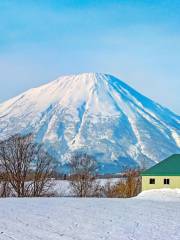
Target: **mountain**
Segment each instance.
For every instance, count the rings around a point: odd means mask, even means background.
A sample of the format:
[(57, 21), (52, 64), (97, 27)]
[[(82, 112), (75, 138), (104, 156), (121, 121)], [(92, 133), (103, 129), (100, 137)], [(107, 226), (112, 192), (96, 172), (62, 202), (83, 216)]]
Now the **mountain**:
[(34, 132), (37, 142), (43, 142), (50, 154), (57, 158), (62, 164), (66, 165), (69, 157), (72, 152), (79, 151), (84, 151), (96, 157), (100, 168), (100, 172), (118, 172), (122, 166), (132, 166), (143, 165), (150, 166), (172, 154), (180, 152), (180, 117), (169, 110), (154, 102), (136, 91), (125, 83), (113, 76), (99, 73), (86, 73), (77, 75), (63, 76), (54, 81), (40, 87), (32, 89), (4, 103), (0, 104), (0, 138), (2, 139), (19, 132), (22, 133)]

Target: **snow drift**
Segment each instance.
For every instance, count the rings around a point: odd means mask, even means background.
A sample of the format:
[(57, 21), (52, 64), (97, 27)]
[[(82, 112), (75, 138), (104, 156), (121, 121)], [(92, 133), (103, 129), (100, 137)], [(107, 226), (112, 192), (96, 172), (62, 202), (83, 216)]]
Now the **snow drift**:
[(180, 202), (180, 189), (171, 189), (165, 188), (163, 189), (156, 189), (144, 191), (139, 194), (136, 198), (139, 199), (147, 200), (160, 201), (167, 201), (176, 202)]

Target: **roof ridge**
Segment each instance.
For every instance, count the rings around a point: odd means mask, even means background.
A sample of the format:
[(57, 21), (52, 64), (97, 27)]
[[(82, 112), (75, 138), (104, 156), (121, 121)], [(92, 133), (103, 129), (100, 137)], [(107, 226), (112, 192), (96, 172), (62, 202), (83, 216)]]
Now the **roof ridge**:
[(141, 176), (174, 176), (180, 176), (180, 154), (174, 154), (172, 155), (160, 162), (150, 168), (146, 170), (141, 173)]

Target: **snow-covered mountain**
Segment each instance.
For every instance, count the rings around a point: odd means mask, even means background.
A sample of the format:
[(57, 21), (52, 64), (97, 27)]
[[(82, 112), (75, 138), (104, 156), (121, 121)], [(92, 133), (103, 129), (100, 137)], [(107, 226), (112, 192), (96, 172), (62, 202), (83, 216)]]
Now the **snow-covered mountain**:
[(151, 165), (174, 153), (180, 152), (180, 117), (163, 107), (142, 95), (120, 80), (110, 75), (95, 73), (85, 73), (85, 74), (66, 76), (61, 77), (54, 81), (40, 87), (32, 89), (4, 103), (0, 104), (0, 138), (2, 139), (18, 132), (24, 133), (29, 132), (35, 133), (37, 142), (43, 142), (50, 153), (59, 160), (62, 164), (66, 164), (68, 160), (69, 154), (75, 151), (84, 151), (95, 156), (100, 166), (100, 171), (105, 172), (118, 172), (121, 166), (132, 166), (142, 164)]

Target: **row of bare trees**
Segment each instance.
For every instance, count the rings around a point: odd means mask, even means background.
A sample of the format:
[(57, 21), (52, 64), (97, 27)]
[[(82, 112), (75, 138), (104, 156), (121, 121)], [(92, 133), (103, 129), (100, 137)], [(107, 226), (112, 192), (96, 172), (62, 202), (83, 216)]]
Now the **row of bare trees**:
[(124, 170), (124, 174), (122, 176), (117, 182), (113, 183), (111, 181), (107, 181), (107, 183), (103, 185), (96, 177), (98, 168), (97, 167), (97, 163), (93, 157), (83, 153), (79, 153), (71, 158), (70, 163), (71, 176), (70, 179), (70, 185), (74, 195), (80, 197), (107, 197), (122, 198), (126, 198), (133, 197), (139, 194), (141, 190), (141, 186), (140, 169), (128, 169), (128, 168)]
[[(48, 196), (53, 195), (53, 187), (54, 183), (53, 179), (55, 175), (55, 169), (56, 165), (53, 163), (55, 162), (45, 150), (44, 152), (43, 146), (38, 144), (34, 143), (33, 134), (23, 136), (21, 135), (16, 135), (11, 137), (6, 140), (0, 142), (0, 197), (7, 197), (11, 196), (24, 197), (35, 197)], [(96, 162), (91, 156), (82, 153), (78, 153), (73, 155), (69, 162), (70, 176), (69, 180), (72, 191), (73, 196), (84, 197), (88, 197), (98, 195), (99, 191), (99, 186), (96, 180), (96, 173), (97, 167)]]
[[(13, 136), (6, 140), (0, 142), (0, 197), (16, 196), (17, 197), (29, 197), (54, 196), (53, 188), (54, 182), (53, 180), (55, 171), (54, 170), (56, 166), (55, 162), (43, 148), (43, 146), (35, 143), (32, 134), (24, 136), (20, 135)], [(97, 179), (97, 169), (98, 171), (97, 161), (90, 155), (83, 153), (76, 153), (70, 158), (69, 165), (70, 175), (68, 179), (70, 184), (71, 191), (73, 196), (82, 197), (132, 197), (137, 195), (140, 191), (140, 185), (139, 171), (131, 169), (125, 171), (124, 177), (114, 184), (108, 182), (104, 185), (100, 184), (100, 180)]]

